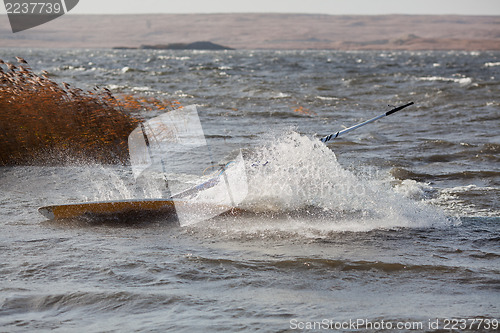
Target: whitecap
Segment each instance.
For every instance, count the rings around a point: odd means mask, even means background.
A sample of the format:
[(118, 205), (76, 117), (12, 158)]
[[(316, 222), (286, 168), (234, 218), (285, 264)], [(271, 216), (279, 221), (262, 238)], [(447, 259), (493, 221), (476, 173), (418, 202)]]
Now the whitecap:
[(486, 67), (493, 67), (500, 66), (500, 62), (488, 62), (483, 65)]
[(459, 78), (449, 77), (432, 76), (428, 77), (422, 77), (418, 78), (418, 80), (423, 81), (440, 81), (457, 83), (461, 86), (466, 86), (471, 84), (472, 83), (472, 79), (468, 77), (457, 77)]
[(106, 87), (110, 90), (121, 90), (125, 88), (125, 86), (121, 85), (112, 84), (108, 84)]
[(324, 96), (318, 96), (320, 95), (316, 96), (316, 98), (320, 100), (331, 101), (340, 100), (340, 99), (336, 97)]
[(291, 96), (291, 95), (286, 93), (280, 92), (279, 92), (275, 94), (270, 98), (276, 99), (287, 98)]
[(152, 88), (145, 86), (140, 86), (138, 87), (134, 87), (130, 90), (134, 91), (143, 92), (152, 90), (150, 89)]

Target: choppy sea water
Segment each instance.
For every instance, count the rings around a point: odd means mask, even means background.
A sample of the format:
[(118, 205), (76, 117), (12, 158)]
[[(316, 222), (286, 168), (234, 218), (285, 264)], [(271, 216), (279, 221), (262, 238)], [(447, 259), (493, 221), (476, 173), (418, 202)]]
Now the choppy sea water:
[[(159, 196), (155, 189), (138, 189), (128, 167), (77, 164), (63, 167), (20, 167), (0, 169), (1, 226), (0, 245), (0, 331), (156, 331), (279, 332), (336, 330), (341, 331), (498, 331), (494, 321), (500, 318), (500, 227), (500, 155), (500, 52), (378, 52), (290, 51), (233, 51), (221, 52), (121, 50), (0, 50), (0, 59), (11, 60), (16, 56), (24, 57), (35, 71), (47, 70), (55, 80), (88, 89), (96, 85), (109, 87), (114, 93), (146, 94), (198, 105), (203, 127), (214, 161), (224, 161), (241, 149), (245, 156), (249, 190), (240, 215), (223, 215), (194, 225), (175, 227), (158, 222), (130, 226), (46, 221), (36, 210), (39, 205)], [(316, 138), (363, 121), (411, 100), (416, 105), (353, 132), (325, 146)]]

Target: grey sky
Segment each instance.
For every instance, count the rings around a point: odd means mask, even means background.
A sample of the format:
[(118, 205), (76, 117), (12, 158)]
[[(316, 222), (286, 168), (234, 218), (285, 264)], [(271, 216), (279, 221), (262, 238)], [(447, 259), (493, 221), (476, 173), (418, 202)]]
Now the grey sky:
[(168, 13), (216, 13), (249, 12), (300, 13), (341, 14), (448, 14), (471, 15), (500, 15), (500, 0), (247, 0), (243, 1), (237, 0), (137, 0), (130, 1), (120, 0), (80, 0), (79, 4), (70, 12), (77, 14), (101, 14)]

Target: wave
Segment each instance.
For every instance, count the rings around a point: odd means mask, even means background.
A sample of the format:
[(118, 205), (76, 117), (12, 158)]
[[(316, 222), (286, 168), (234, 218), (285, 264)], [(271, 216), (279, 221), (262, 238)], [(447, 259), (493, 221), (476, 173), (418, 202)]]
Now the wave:
[(320, 100), (327, 101), (337, 101), (341, 99), (337, 97), (323, 96), (318, 95), (318, 96), (314, 97)]
[(488, 62), (483, 65), (486, 67), (493, 67), (500, 66), (500, 62)]
[(358, 271), (374, 271), (386, 273), (399, 273), (403, 272), (435, 274), (465, 274), (470, 271), (466, 268), (458, 266), (423, 264), (411, 264), (399, 262), (372, 261), (362, 260), (336, 259), (303, 257), (299, 257), (288, 259), (240, 261), (236, 260), (204, 257), (200, 256), (191, 256), (188, 260), (207, 266), (214, 266), (218, 267), (222, 266), (231, 267), (235, 267), (239, 269), (261, 271), (262, 269), (293, 270), (307, 270), (312, 272), (321, 273), (323, 270), (329, 274), (334, 270), (341, 272)]
[(143, 309), (154, 304), (159, 305), (170, 305), (176, 303), (182, 303), (188, 301), (180, 296), (162, 294), (156, 295), (148, 295), (141, 293), (134, 293), (122, 291), (110, 292), (98, 292), (83, 291), (58, 294), (40, 294), (17, 296), (10, 297), (3, 301), (2, 308), (3, 315), (11, 315), (29, 312), (48, 312), (57, 315), (68, 312), (73, 311), (83, 312), (96, 315), (108, 312), (121, 312), (122, 314), (129, 313), (135, 309)]
[(391, 170), (391, 175), (397, 179), (403, 180), (407, 179), (411, 179), (424, 182), (426, 181), (439, 180), (456, 180), (491, 179), (495, 179), (500, 177), (500, 172), (496, 171), (480, 171), (482, 170), (474, 171), (467, 171), (453, 172), (435, 175), (426, 173), (419, 173), (408, 170), (404, 168), (396, 167)]
[(461, 86), (467, 86), (471, 84), (472, 82), (472, 78), (466, 77), (447, 77), (435, 76), (432, 76), (428, 77), (419, 77), (418, 80), (423, 81), (440, 81), (457, 83)]

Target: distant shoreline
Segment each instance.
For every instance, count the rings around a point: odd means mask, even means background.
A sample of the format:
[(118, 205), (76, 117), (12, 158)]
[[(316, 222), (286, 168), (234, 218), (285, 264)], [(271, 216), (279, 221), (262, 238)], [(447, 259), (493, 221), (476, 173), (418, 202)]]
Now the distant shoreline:
[(368, 15), (358, 16), (352, 15), (340, 16), (316, 14), (143, 14), (139, 15), (66, 15), (36, 28), (13, 34), (6, 15), (0, 15), (0, 45), (4, 48), (139, 48), (143, 45), (189, 44), (194, 42), (205, 41), (235, 49), (318, 50), (428, 50), (500, 51), (500, 16), (416, 15)]

